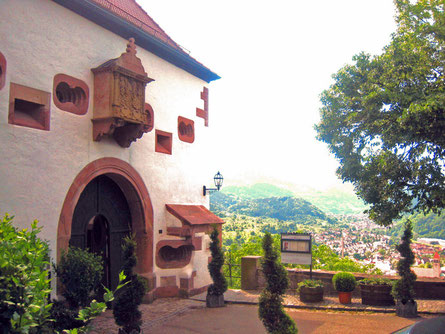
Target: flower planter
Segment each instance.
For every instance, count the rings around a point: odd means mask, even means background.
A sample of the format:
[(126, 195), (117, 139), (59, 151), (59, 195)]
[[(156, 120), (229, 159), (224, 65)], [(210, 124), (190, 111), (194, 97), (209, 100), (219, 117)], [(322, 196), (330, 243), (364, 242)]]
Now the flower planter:
[(395, 305), (394, 299), (391, 294), (392, 287), (389, 285), (376, 285), (360, 284), (362, 304), (366, 305), (377, 306), (390, 306)]
[(417, 309), (417, 305), (416, 301), (408, 301), (408, 302), (404, 304), (400, 301), (397, 301), (396, 306), (396, 315), (400, 317), (409, 318), (414, 318), (418, 316)]
[(307, 303), (312, 303), (319, 302), (323, 300), (323, 291), (324, 293), (323, 287), (306, 287), (304, 286), (300, 288), (300, 293), (299, 291), (301, 301)]
[(339, 302), (342, 304), (351, 304), (351, 298), (352, 292), (338, 292)]
[(225, 306), (224, 299), (224, 295), (211, 295), (207, 294), (206, 299), (206, 306), (210, 308), (222, 307)]

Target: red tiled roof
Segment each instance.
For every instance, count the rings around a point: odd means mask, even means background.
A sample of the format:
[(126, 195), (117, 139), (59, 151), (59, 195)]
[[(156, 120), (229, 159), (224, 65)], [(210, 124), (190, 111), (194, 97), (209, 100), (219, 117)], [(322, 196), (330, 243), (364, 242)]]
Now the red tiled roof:
[(191, 225), (219, 224), (223, 224), (224, 222), (223, 220), (214, 214), (205, 207), (201, 205), (187, 205), (169, 204), (165, 204), (167, 211), (180, 220), (184, 223)]
[(97, 4), (129, 22), (147, 32), (167, 44), (183, 53), (188, 54), (163, 31), (160, 27), (142, 8), (135, 0), (92, 0)]

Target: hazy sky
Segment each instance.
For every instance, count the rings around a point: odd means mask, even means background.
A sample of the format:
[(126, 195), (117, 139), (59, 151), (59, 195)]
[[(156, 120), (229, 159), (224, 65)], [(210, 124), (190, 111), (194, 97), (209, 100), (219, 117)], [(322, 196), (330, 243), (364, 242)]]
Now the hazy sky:
[(313, 126), (319, 119), (319, 94), (332, 83), (331, 75), (351, 61), (353, 55), (363, 51), (377, 55), (389, 41), (391, 33), (395, 31), (393, 0), (277, 0), (273, 1), (229, 0), (222, 1), (204, 0), (136, 0), (172, 39), (190, 51), (192, 56), (222, 77), (210, 84), (210, 111), (209, 124), (212, 134), (212, 151), (204, 163), (208, 164), (210, 177), (219, 169), (224, 176), (226, 184), (235, 184), (274, 180), (318, 188), (340, 184), (335, 174), (337, 163), (324, 144), (316, 141)]

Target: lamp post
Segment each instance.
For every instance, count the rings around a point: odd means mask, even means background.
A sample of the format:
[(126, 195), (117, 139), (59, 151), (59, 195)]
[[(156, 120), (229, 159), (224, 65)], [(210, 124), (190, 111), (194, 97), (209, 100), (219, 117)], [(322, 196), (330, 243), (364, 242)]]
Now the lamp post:
[(222, 186), (223, 182), (223, 178), (222, 174), (218, 171), (216, 175), (215, 173), (214, 180), (214, 181), (216, 188), (207, 188), (204, 184), (203, 189), (203, 196), (206, 196), (206, 193), (212, 191), (219, 191)]

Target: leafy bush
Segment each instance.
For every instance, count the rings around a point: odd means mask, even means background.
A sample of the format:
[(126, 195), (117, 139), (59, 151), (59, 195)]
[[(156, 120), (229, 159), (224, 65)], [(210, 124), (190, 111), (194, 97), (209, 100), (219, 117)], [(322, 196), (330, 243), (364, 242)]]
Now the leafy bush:
[(414, 283), (417, 277), (411, 270), (411, 265), (414, 264), (414, 254), (412, 251), (410, 246), (412, 237), (413, 237), (412, 230), (412, 224), (408, 219), (405, 225), (405, 229), (403, 234), (401, 243), (395, 247), (399, 252), (401, 257), (397, 265), (397, 271), (400, 277), (400, 279), (394, 283), (392, 290), (392, 294), (395, 299), (401, 301), (404, 305), (409, 301), (413, 301), (414, 295)]
[(263, 239), (263, 244), (264, 256), (262, 260), (262, 268), (266, 281), (266, 285), (261, 293), (259, 301), (259, 316), (263, 323), (268, 333), (281, 334), (281, 333), (292, 334), (298, 333), (297, 327), (292, 319), (285, 313), (282, 303), (283, 301), (282, 296), (288, 287), (289, 283), (286, 270), (279, 261), (278, 251), (273, 246), (273, 240), (270, 233), (266, 233)]
[(136, 243), (131, 236), (124, 238), (122, 249), (124, 261), (123, 268), (123, 274), (128, 278), (124, 281), (127, 285), (117, 294), (116, 300), (113, 306), (113, 313), (116, 323), (124, 328), (119, 333), (140, 333), (140, 325), (143, 323), (141, 319), (142, 315), (138, 308), (141, 303), (147, 289), (146, 283), (143, 278), (134, 273), (133, 270), (137, 263), (137, 259), (135, 254), (136, 248)]
[(301, 282), (298, 283), (297, 288), (297, 292), (299, 292), (300, 288), (303, 287), (308, 287), (312, 288), (319, 287), (323, 287), (324, 285), (322, 281), (320, 280), (319, 280), (306, 279)]
[(208, 264), (208, 268), (211, 278), (212, 276), (213, 283), (209, 286), (207, 294), (217, 296), (223, 295), (227, 289), (228, 285), (226, 279), (222, 273), (221, 269), (224, 263), (224, 255), (219, 244), (218, 234), (219, 234), (216, 228), (214, 228), (210, 236), (211, 240), (210, 247), (212, 258), (211, 262)]
[(61, 332), (64, 330), (77, 328), (81, 327), (85, 325), (83, 321), (76, 319), (78, 316), (78, 312), (68, 307), (65, 302), (61, 301), (53, 300), (53, 305), (51, 309), (50, 318), (55, 321), (51, 324), (51, 327), (54, 331)]
[(85, 250), (73, 247), (70, 247), (67, 253), (62, 252), (61, 259), (58, 265), (54, 265), (57, 276), (60, 280), (64, 288), (62, 295), (65, 297), (71, 308), (75, 309), (87, 306), (90, 302), (100, 286), (103, 272), (102, 258)]
[(44, 333), (48, 320), (51, 306), (48, 302), (48, 296), (50, 292), (49, 267), (48, 245), (37, 236), (41, 229), (35, 220), (31, 225), (31, 230), (25, 229), (19, 230), (12, 225), (12, 217), (7, 214), (0, 222), (0, 327), (4, 333)]
[(367, 285), (385, 285), (392, 286), (393, 284), (391, 280), (386, 278), (367, 278), (359, 281), (360, 284)]
[(332, 279), (333, 284), (335, 289), (336, 290), (340, 292), (351, 292), (355, 289), (356, 285), (356, 280), (353, 274), (345, 272), (341, 272), (336, 274), (335, 274)]

